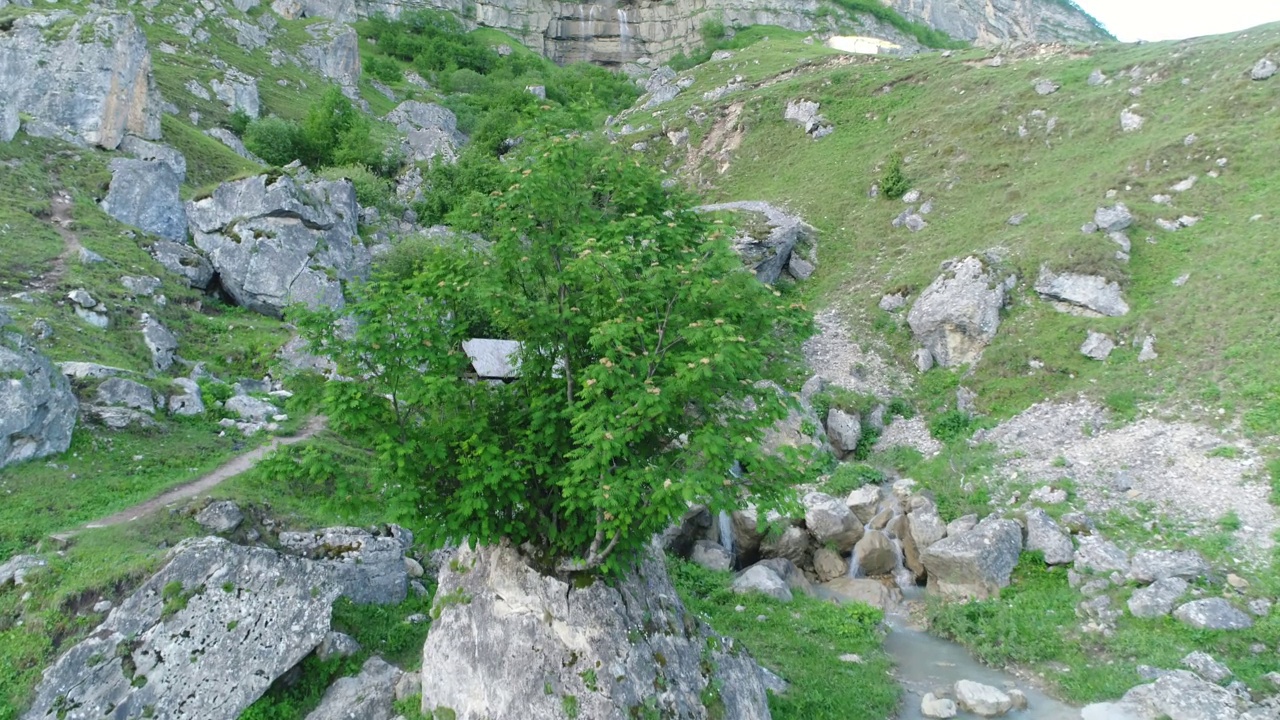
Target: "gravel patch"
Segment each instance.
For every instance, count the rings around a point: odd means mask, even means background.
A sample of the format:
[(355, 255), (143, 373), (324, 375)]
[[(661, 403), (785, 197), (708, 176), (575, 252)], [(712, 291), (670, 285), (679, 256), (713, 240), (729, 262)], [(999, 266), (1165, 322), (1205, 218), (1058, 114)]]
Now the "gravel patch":
[(885, 362), (867, 340), (855, 341), (851, 332), (837, 310), (829, 308), (815, 315), (816, 333), (804, 344), (803, 351), (810, 367), (831, 384), (854, 392), (873, 395), (885, 401), (900, 394), (911, 385), (911, 378), (900, 369)]
[[(992, 429), (975, 435), (974, 442), (993, 442), (1007, 458), (1002, 467), (1007, 476), (1017, 472), (1019, 480), (1033, 483), (1050, 482), (1066, 477), (1073, 478), (1089, 512), (1100, 513), (1142, 501), (1151, 502), (1164, 515), (1194, 524), (1199, 530), (1213, 530), (1218, 520), (1234, 511), (1243, 524), (1234, 534), (1246, 561), (1267, 564), (1279, 521), (1269, 501), (1270, 487), (1259, 479), (1264, 464), (1256, 450), (1247, 441), (1223, 439), (1215, 430), (1194, 424), (1145, 418), (1119, 428), (1106, 428), (1106, 411), (1094, 403), (1083, 400), (1068, 403), (1042, 402)], [(1236, 447), (1235, 457), (1209, 457), (1210, 452), (1226, 446)]]

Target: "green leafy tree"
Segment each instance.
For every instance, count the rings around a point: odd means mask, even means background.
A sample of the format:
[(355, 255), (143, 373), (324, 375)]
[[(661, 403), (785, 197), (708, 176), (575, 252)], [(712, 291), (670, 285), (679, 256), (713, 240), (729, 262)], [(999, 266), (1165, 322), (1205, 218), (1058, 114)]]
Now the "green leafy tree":
[[(344, 333), (332, 314), (303, 314), (300, 322), (315, 346), (325, 348), (348, 381), (329, 383), (327, 410), (335, 429), (372, 447), (376, 479), (393, 514), (438, 529), (435, 541), (466, 536), (475, 542), (529, 544), (548, 566), (563, 572), (619, 568), (694, 501), (716, 508), (737, 507), (746, 492), (765, 507), (787, 502), (787, 488), (799, 471), (794, 461), (761, 451), (765, 430), (788, 412), (786, 401), (757, 381), (786, 380), (795, 369), (795, 349), (810, 327), (810, 314), (746, 272), (721, 231), (688, 209), (687, 199), (662, 187), (660, 176), (598, 143), (554, 139), (512, 167), (505, 188), (474, 200), (470, 228), (488, 239), (483, 248), (442, 245), (424, 253), (413, 271), (385, 272), (352, 291), (355, 328)], [(518, 378), (503, 384), (474, 379), (462, 344), (475, 336), (519, 341)], [(736, 461), (746, 469), (740, 481), (729, 478)]]

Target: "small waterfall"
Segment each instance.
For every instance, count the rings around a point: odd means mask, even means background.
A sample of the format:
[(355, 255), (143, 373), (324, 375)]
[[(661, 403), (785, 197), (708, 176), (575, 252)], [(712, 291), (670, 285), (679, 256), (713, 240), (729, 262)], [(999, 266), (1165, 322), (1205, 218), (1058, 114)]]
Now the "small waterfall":
[(628, 24), (627, 13), (625, 9), (620, 8), (616, 10), (618, 19), (621, 53), (624, 59), (630, 54), (630, 30)]
[(901, 589), (907, 589), (915, 586), (915, 574), (904, 566), (904, 554), (901, 540), (895, 539), (893, 543), (895, 549), (896, 559), (896, 566), (893, 572), (893, 577), (896, 585)]
[(580, 25), (580, 31), (579, 35), (581, 39), (589, 41), (592, 35), (592, 29), (589, 20), (587, 6), (584, 4), (578, 4), (578, 14)]
[(718, 523), (720, 543), (732, 557), (734, 553), (734, 547), (732, 521), (730, 514), (724, 511), (720, 511), (718, 518)]
[(849, 568), (848, 577), (856, 579), (865, 577), (865, 574), (862, 569), (856, 552), (850, 553), (849, 562)]

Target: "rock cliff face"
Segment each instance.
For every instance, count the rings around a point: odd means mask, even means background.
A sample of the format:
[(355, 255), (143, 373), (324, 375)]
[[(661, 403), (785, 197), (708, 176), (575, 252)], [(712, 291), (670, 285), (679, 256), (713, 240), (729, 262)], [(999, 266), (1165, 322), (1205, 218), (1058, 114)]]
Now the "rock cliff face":
[[(802, 31), (835, 31), (832, 17), (819, 18), (819, 0), (608, 0), (596, 3), (577, 3), (546, 0), (346, 0), (277, 0), (275, 7), (287, 6), (288, 16), (321, 17), (342, 21), (381, 13), (395, 18), (408, 11), (431, 8), (448, 10), (481, 26), (498, 28), (520, 38), (525, 45), (559, 62), (585, 61), (614, 66), (648, 56), (660, 61), (701, 44), (700, 28), (707, 19), (718, 19), (730, 27), (757, 24), (775, 25)], [(905, 15), (960, 38), (986, 44), (1014, 41), (1092, 40), (1106, 37), (1088, 15), (1054, 0), (893, 0), (889, 3)], [(862, 26), (858, 33), (900, 42), (900, 33), (866, 16), (853, 20)]]
[(133, 16), (127, 13), (91, 13), (82, 18), (60, 11), (47, 14), (30, 14), (0, 23), (0, 77), (7, 80), (0, 88), (0, 107), (11, 107), (36, 118), (26, 126), (30, 134), (55, 137), (116, 149), (128, 133), (152, 140), (160, 136), (161, 100), (155, 87), (146, 39)]
[(981, 45), (997, 44), (1009, 41), (1059, 41), (1080, 42), (1107, 39), (1108, 35), (1089, 15), (1059, 0), (888, 0), (888, 4), (907, 17), (948, 33), (954, 38), (972, 41)]

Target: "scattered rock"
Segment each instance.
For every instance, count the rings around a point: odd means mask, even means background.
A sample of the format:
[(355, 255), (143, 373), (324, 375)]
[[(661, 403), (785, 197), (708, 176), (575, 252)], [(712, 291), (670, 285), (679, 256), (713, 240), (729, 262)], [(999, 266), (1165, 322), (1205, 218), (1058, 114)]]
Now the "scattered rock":
[(412, 162), (429, 162), (439, 158), (441, 162), (455, 163), (460, 149), (467, 141), (467, 137), (457, 130), (457, 121), (454, 113), (439, 105), (409, 99), (387, 114), (385, 120), (399, 129), (405, 136), (404, 150), (407, 158)]
[(1120, 124), (1123, 132), (1132, 132), (1141, 130), (1146, 120), (1129, 108), (1122, 111), (1120, 118)]
[(1269, 79), (1275, 75), (1277, 71), (1277, 63), (1268, 58), (1262, 58), (1252, 68), (1250, 74), (1251, 78), (1256, 81), (1260, 81)]
[(819, 585), (813, 592), (816, 596), (843, 604), (859, 603), (886, 610), (893, 607), (896, 599), (893, 592), (882, 582), (877, 580), (844, 576)]
[(1065, 531), (1042, 509), (1036, 508), (1026, 512), (1026, 550), (1042, 551), (1046, 565), (1070, 565), (1076, 557), (1070, 535)]
[(166, 371), (173, 365), (178, 344), (176, 337), (158, 321), (147, 313), (143, 313), (141, 317), (143, 340), (152, 356), (153, 368), (159, 372)]
[(153, 257), (167, 270), (183, 278), (189, 286), (198, 289), (207, 289), (214, 278), (214, 270), (208, 260), (189, 246), (171, 241), (160, 240), (152, 244), (150, 249)]
[(948, 598), (972, 597), (982, 599), (997, 595), (1000, 589), (1008, 585), (1011, 573), (1022, 549), (1022, 529), (1015, 521), (987, 517), (968, 532), (940, 540), (924, 551), (921, 558), (929, 576), (928, 585), (930, 590)]
[(818, 111), (820, 107), (819, 103), (806, 100), (796, 100), (788, 102), (784, 112), (784, 119), (796, 123), (801, 126), (805, 133), (817, 138), (830, 133), (832, 126)]
[(361, 645), (353, 638), (343, 633), (330, 630), (315, 650), (317, 658), (323, 661), (338, 657), (348, 657), (360, 652)]
[(1143, 550), (1134, 555), (1130, 564), (1129, 577), (1141, 584), (1149, 584), (1162, 579), (1175, 577), (1190, 581), (1194, 581), (1208, 574), (1210, 568), (1206, 560), (1197, 551), (1147, 550)]
[(1194, 651), (1183, 658), (1181, 664), (1195, 673), (1205, 680), (1214, 683), (1219, 683), (1231, 677), (1233, 673), (1227, 666), (1217, 661), (1210, 655), (1202, 651)]
[(243, 522), (244, 516), (236, 503), (229, 500), (211, 502), (195, 516), (195, 521), (200, 525), (211, 532), (221, 534), (232, 532)]
[(1029, 217), (1029, 213), (1018, 213), (1007, 219), (1007, 224), (1011, 226), (1019, 226)]
[(749, 232), (733, 239), (734, 248), (745, 264), (755, 272), (757, 279), (766, 284), (774, 284), (789, 268), (792, 255), (797, 252), (812, 265), (817, 263), (813, 252), (817, 236), (816, 230), (797, 216), (790, 214), (771, 204), (755, 201), (741, 201), (702, 206), (695, 209), (699, 213), (730, 211), (757, 216), (768, 228), (767, 236), (761, 238)]
[(1146, 587), (1135, 590), (1128, 601), (1129, 610), (1135, 617), (1150, 618), (1165, 616), (1172, 612), (1177, 602), (1187, 591), (1189, 586), (1186, 581), (1176, 577), (1158, 580)]
[(157, 404), (157, 396), (149, 387), (134, 381), (117, 377), (107, 379), (98, 387), (95, 400), (98, 405), (108, 406), (123, 407), (142, 411), (150, 414), (155, 412)]
[(1035, 81), (1034, 85), (1034, 89), (1037, 94), (1042, 96), (1052, 94), (1058, 91), (1061, 88), (1059, 84), (1048, 79), (1041, 78)]
[(846, 500), (846, 504), (859, 520), (865, 524), (870, 522), (877, 512), (881, 497), (881, 491), (879, 486), (871, 484), (852, 491)]
[(1188, 671), (1176, 670), (1167, 673), (1156, 679), (1154, 683), (1138, 686), (1126, 693), (1120, 704), (1136, 708), (1138, 717), (1147, 718), (1169, 717), (1179, 720), (1236, 720), (1241, 700), (1226, 689), (1205, 681)]
[(1005, 303), (1009, 283), (997, 281), (995, 273), (978, 258), (970, 256), (965, 259), (944, 264), (943, 271), (919, 296), (908, 314), (908, 321), (917, 342), (925, 348), (932, 363), (946, 367), (973, 364), (980, 359), (982, 351), (996, 335), (1000, 322), (999, 312)]
[(1154, 348), (1155, 337), (1148, 336), (1144, 338), (1138, 357), (1138, 362), (1149, 362), (1158, 358), (1158, 354)]
[(200, 388), (195, 381), (185, 378), (177, 378), (172, 381), (172, 385), (182, 391), (170, 396), (168, 402), (169, 411), (174, 415), (183, 416), (194, 416), (203, 414), (205, 409)]
[(1063, 312), (1088, 316), (1102, 316), (1119, 317), (1128, 313), (1129, 307), (1123, 298), (1119, 284), (1098, 276), (1068, 273), (1058, 274), (1043, 266), (1033, 288), (1041, 297), (1054, 303), (1055, 308)]
[(1008, 695), (996, 688), (986, 685), (966, 680), (962, 680), (955, 683), (954, 690), (957, 705), (962, 710), (973, 713), (982, 717), (995, 717), (1003, 715), (1011, 710), (1013, 706), (1012, 700)]
[(329, 687), (317, 708), (306, 716), (306, 720), (349, 720), (356, 718), (363, 720), (390, 720), (394, 712), (395, 688), (402, 675), (402, 671), (375, 655), (368, 659), (357, 676), (339, 678)]
[(825, 493), (809, 492), (802, 500), (805, 510), (805, 525), (819, 545), (831, 544), (841, 554), (850, 552), (862, 537), (864, 530), (862, 524), (843, 502)]
[(1177, 183), (1170, 188), (1173, 192), (1182, 193), (1191, 190), (1195, 185), (1199, 177), (1193, 175)]
[(0, 469), (10, 464), (63, 452), (69, 447), (77, 416), (78, 404), (67, 379), (49, 360), (19, 335), (0, 328), (0, 441)]
[(47, 561), (39, 557), (31, 555), (16, 555), (0, 565), (0, 588), (3, 588), (11, 582), (18, 587), (25, 584), (26, 575), (33, 571), (47, 566)]
[(1196, 629), (1227, 630), (1243, 630), (1252, 627), (1253, 621), (1248, 615), (1231, 605), (1227, 600), (1220, 598), (1210, 598), (1191, 601), (1177, 608), (1173, 614), (1178, 620)]
[(927, 718), (944, 719), (955, 718), (958, 712), (957, 706), (954, 700), (947, 698), (939, 698), (933, 693), (927, 693), (922, 697), (920, 708), (921, 715)]
[[(837, 552), (825, 547), (821, 547), (814, 552), (813, 568), (819, 582), (827, 582), (836, 578), (845, 576), (849, 570), (848, 564)], [(865, 534), (863, 539), (859, 543), (865, 542), (867, 536)], [(857, 556), (857, 546), (855, 545), (854, 555)]]
[(1094, 69), (1088, 77), (1087, 82), (1089, 86), (1097, 86), (1101, 85), (1107, 81), (1107, 76), (1099, 69)]
[(224, 406), (227, 411), (234, 413), (239, 417), (247, 421), (264, 422), (279, 413), (279, 408), (265, 401), (246, 395), (236, 395), (226, 401)]
[(221, 80), (216, 78), (209, 82), (214, 96), (224, 104), (229, 112), (243, 111), (251, 118), (259, 118), (261, 106), (256, 79), (236, 69), (232, 68), (227, 70)]
[(726, 571), (731, 569), (733, 565), (733, 557), (722, 545), (708, 540), (700, 539), (695, 542), (690, 557), (693, 562), (707, 569), (719, 571)]
[(853, 548), (851, 562), (857, 567), (860, 574), (870, 576), (887, 575), (893, 572), (898, 562), (898, 550), (888, 536), (884, 532), (877, 530), (868, 530)]
[(1085, 573), (1106, 574), (1112, 572), (1126, 573), (1129, 569), (1129, 559), (1127, 554), (1113, 543), (1097, 535), (1088, 535), (1079, 537), (1074, 567), (1077, 572)]
[(843, 458), (855, 451), (862, 436), (862, 430), (860, 421), (858, 417), (847, 413), (837, 408), (831, 408), (828, 412), (825, 425), (829, 440), (838, 458)]
[[(639, 568), (613, 584), (597, 581), (584, 588), (538, 573), (512, 548), (484, 547), (473, 550), (460, 548), (452, 563), (441, 570), (435, 610), (438, 617), (432, 624), (423, 651), (422, 691), (424, 715), (430, 716), (436, 707), (450, 708), (458, 718), (564, 718), (563, 697), (578, 697), (580, 718), (622, 718), (646, 698), (655, 698), (657, 712), (664, 717), (706, 717), (702, 691), (715, 686), (725, 718), (763, 720), (769, 716), (766, 693), (758, 664), (733, 640), (712, 635), (706, 626), (683, 608), (657, 553), (643, 559)], [(588, 687), (588, 668), (601, 668)], [(667, 687), (667, 692), (654, 693), (654, 687)]]
[(906, 514), (905, 532), (901, 536), (904, 565), (910, 569), (917, 579), (925, 577), (926, 569), (921, 558), (922, 553), (947, 535), (947, 526), (931, 502)]
[(1134, 220), (1133, 215), (1124, 203), (1119, 203), (1110, 207), (1098, 207), (1095, 212), (1094, 222), (1101, 231), (1109, 233), (1114, 232), (1120, 232), (1131, 226)]
[(1101, 361), (1107, 359), (1115, 347), (1115, 343), (1105, 334), (1089, 330), (1086, 339), (1079, 349), (1082, 354), (1092, 359)]

